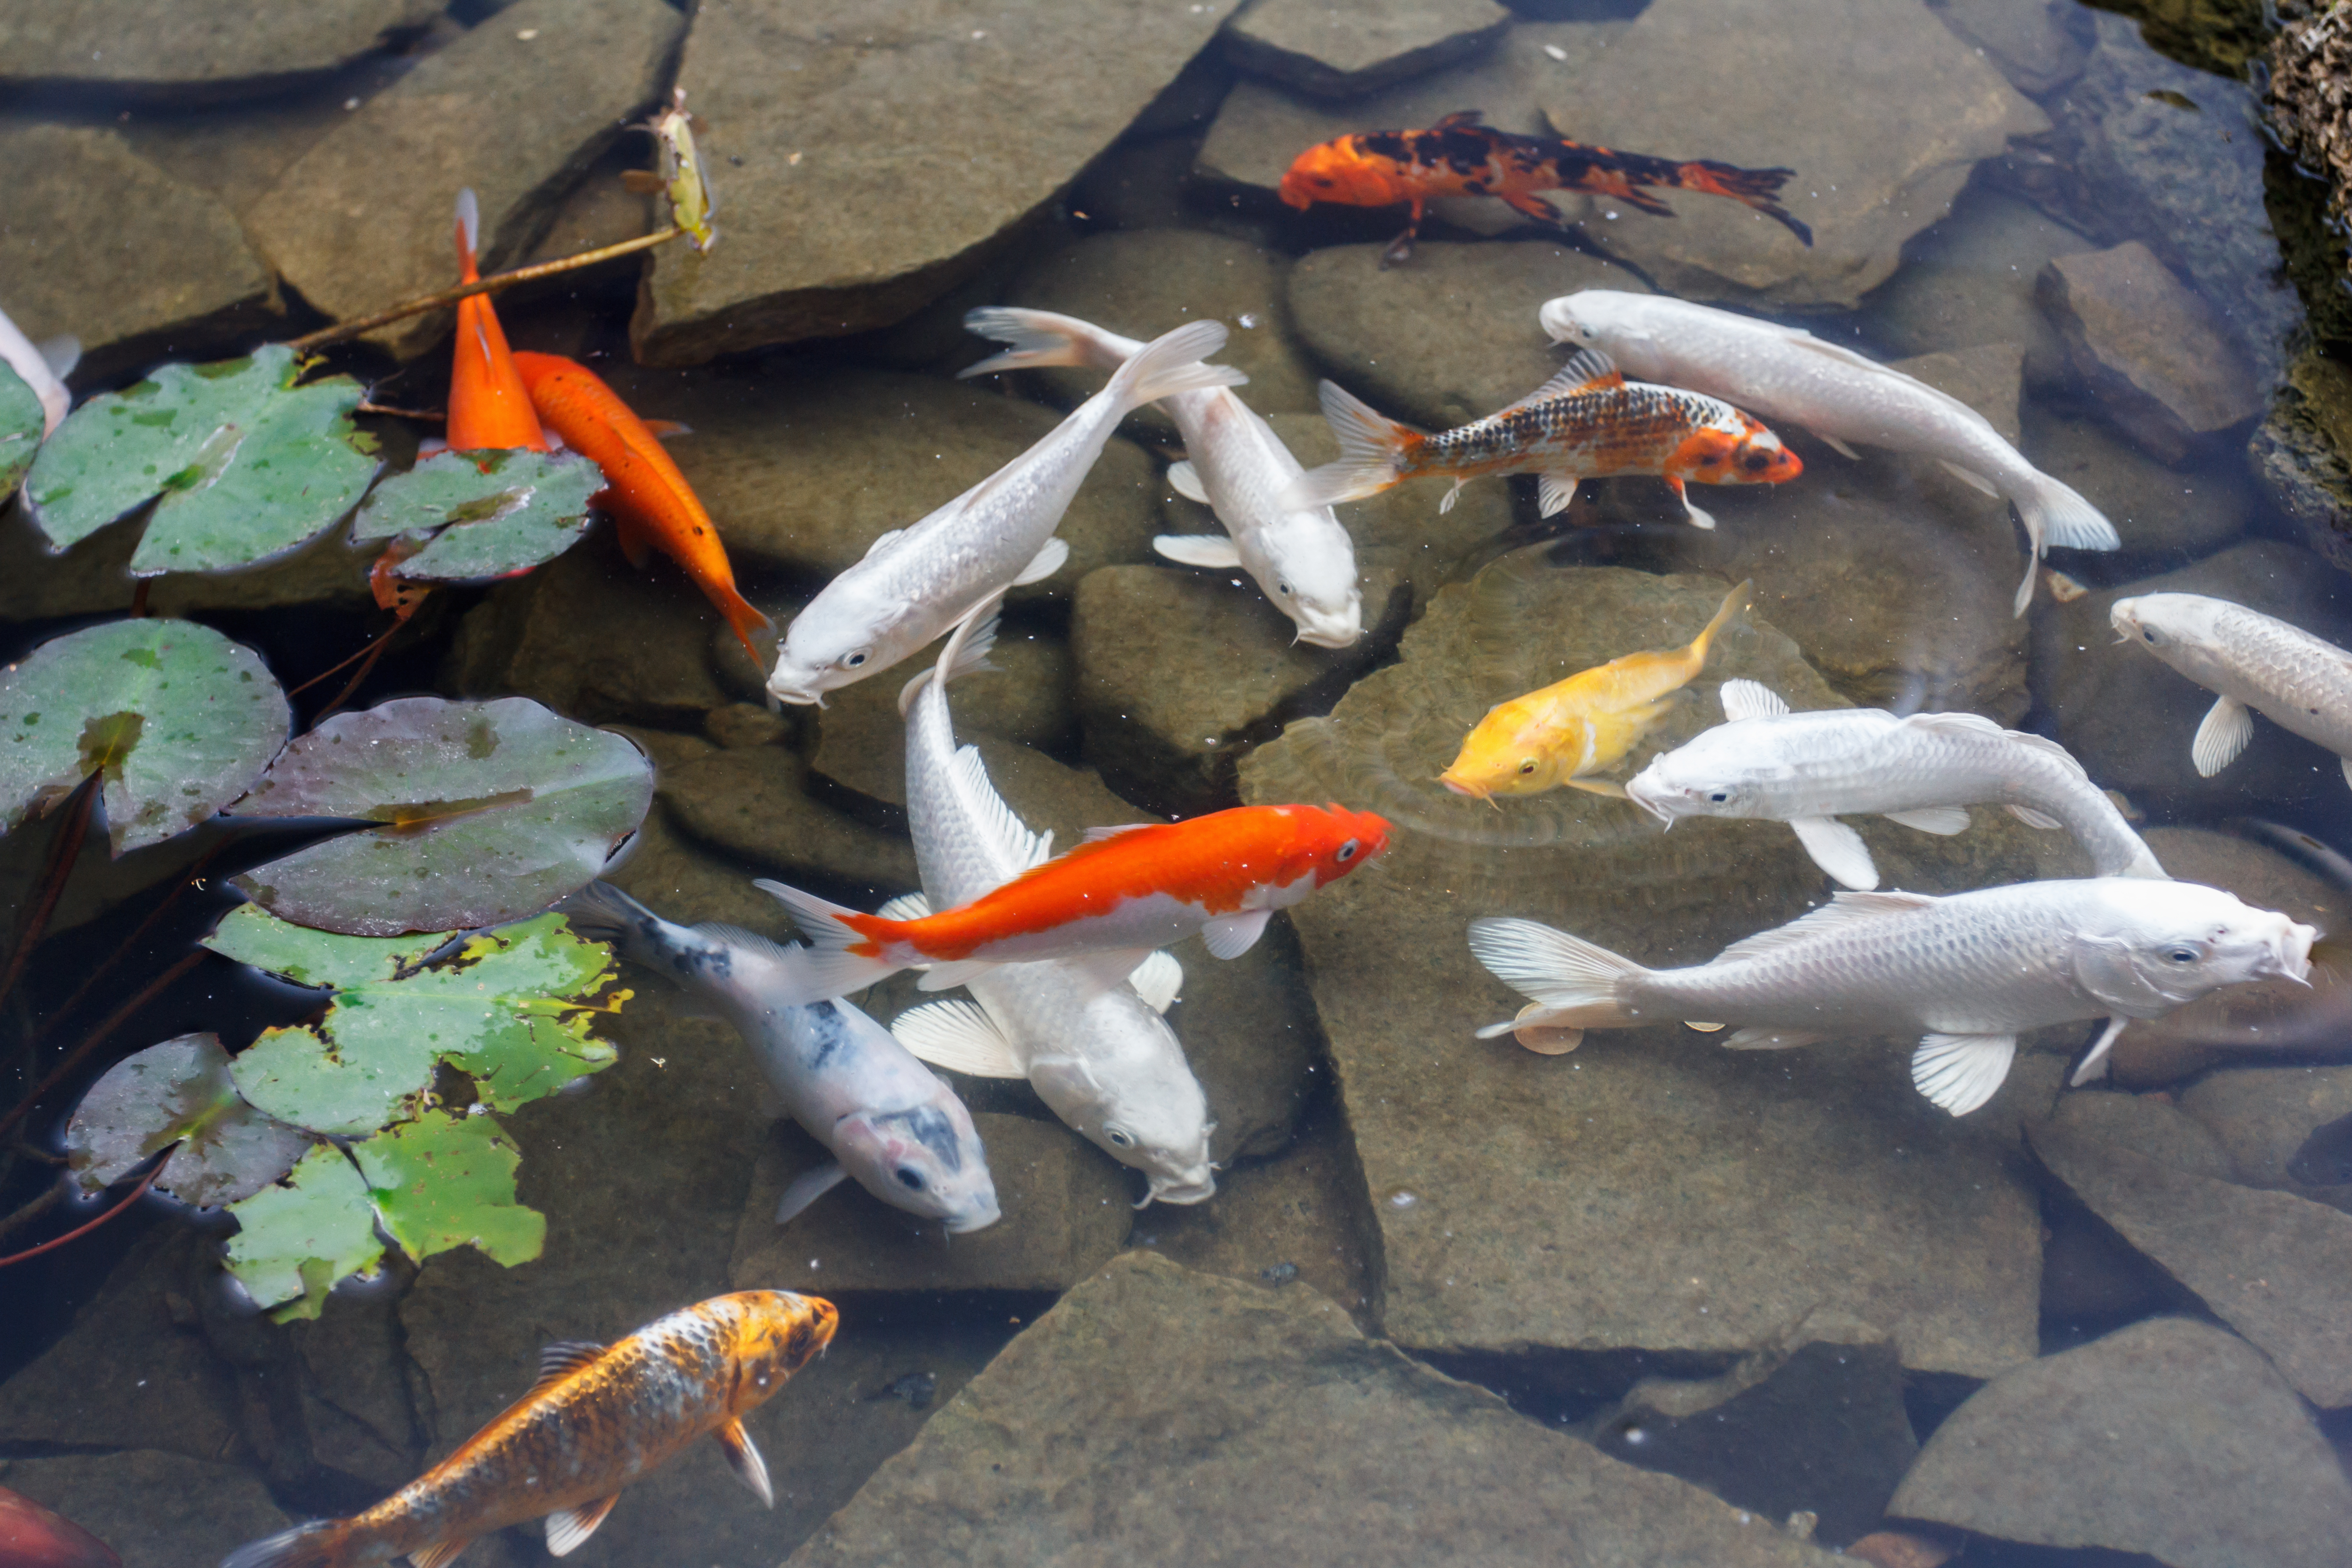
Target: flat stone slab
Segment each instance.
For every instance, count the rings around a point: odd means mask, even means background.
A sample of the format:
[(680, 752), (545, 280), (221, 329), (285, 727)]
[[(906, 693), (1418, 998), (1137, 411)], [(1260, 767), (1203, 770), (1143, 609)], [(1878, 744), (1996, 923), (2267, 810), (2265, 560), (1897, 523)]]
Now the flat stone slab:
[(2057, 258), (2046, 265), (2037, 279), (2037, 299), (2063, 338), (2075, 370), (2096, 396), (2107, 416), (2148, 450), (2169, 461), (2185, 458), (2196, 442), (2253, 418), (2265, 407), (2264, 388), (2220, 316), (2169, 272), (2147, 247), (2135, 241), (2106, 250)]
[(631, 334), (639, 358), (649, 363), (688, 363), (770, 342), (856, 332), (898, 322), (979, 268), (995, 241), (1045, 206), (1128, 127), (1235, 11), (1234, 0), (1203, 0), (1199, 8), (1132, 0), (1045, 0), (982, 16), (949, 0), (875, 0), (845, 26), (838, 7), (815, 0), (723, 0), (698, 9), (678, 78), (711, 132), (700, 143), (718, 174), (723, 240), (705, 256), (665, 247), (647, 275)]
[(1345, 99), (1360, 96), (1478, 56), (1500, 37), (1514, 16), (1493, 0), (1381, 0), (1339, 8), (1322, 0), (1259, 0), (1231, 20), (1223, 35), (1226, 54), (1243, 69), (1318, 97)]
[(1988, 1384), (1938, 1427), (1889, 1505), (1889, 1515), (1948, 1524), (2011, 1541), (2148, 1553), (2174, 1568), (2333, 1568), (2352, 1535), (2352, 1485), (2286, 1384), (2255, 1349), (2221, 1331), (2186, 1319), (2164, 1318), (2136, 1324), (2083, 1347), (2030, 1363)]
[(275, 286), (229, 208), (206, 190), (175, 178), (137, 153), (111, 129), (11, 121), (0, 127), (0, 159), (12, 170), (10, 211), (43, 216), (0, 226), (0, 278), (7, 279), (6, 311), (33, 342), (69, 333), (82, 344), (81, 380), (102, 379), (142, 368), (159, 357), (199, 358), (279, 318)]
[[(1897, 269), (1905, 240), (1943, 217), (1977, 162), (2003, 153), (2011, 139), (2048, 130), (2049, 118), (1916, 0), (1654, 0), (1611, 45), (1559, 76), (1540, 103), (1558, 132), (1580, 141), (1678, 160), (1712, 159), (1748, 167), (1790, 167), (1782, 204), (1814, 233), (1811, 249), (1781, 225), (1733, 201), (1686, 192), (1661, 192), (1676, 216), (1654, 217), (1601, 199), (1584, 232), (1643, 271), (1661, 289), (1688, 298), (1759, 300), (1804, 308), (1848, 308)], [(1890, 102), (1906, 106), (1898, 118), (1884, 113)]]
[(2024, 348), (2027, 383), (2043, 390), (2063, 387), (2071, 373), (2063, 343), (2034, 300), (2034, 279), (2053, 257), (2095, 248), (2094, 242), (2014, 195), (1980, 184), (1967, 188), (1952, 203), (1949, 216), (1906, 244), (1902, 268), (1868, 296), (1863, 306), (1874, 340), (1904, 356), (2007, 342)]
[(2181, 1094), (2182, 1109), (2210, 1128), (2229, 1151), (2239, 1180), (2252, 1186), (2291, 1191), (2342, 1209), (2352, 1205), (2352, 1173), (2344, 1156), (2352, 1145), (2352, 1065), (2302, 1065), (2279, 1067), (2243, 1067), (2209, 1073)]
[[(1770, 1342), (1817, 1306), (1846, 1313), (1891, 1335), (1906, 1367), (1986, 1376), (2034, 1353), (2039, 1247), (2037, 1200), (2012, 1165), (2000, 1099), (1973, 1122), (1937, 1112), (1908, 1083), (1909, 1041), (1839, 1042), (1780, 1053), (1734, 1053), (1683, 1029), (1595, 1032), (1575, 1055), (1544, 1058), (1471, 1033), (1516, 1011), (1521, 1001), (1475, 963), (1463, 934), (1472, 916), (1510, 914), (1540, 920), (1652, 964), (1690, 963), (1801, 913), (1827, 886), (1790, 836), (1761, 824), (1690, 821), (1665, 836), (1627, 804), (1565, 790), (1492, 806), (1445, 794), (1433, 779), (1488, 704), (1622, 654), (1684, 642), (1717, 607), (1727, 584), (1709, 579), (1530, 565), (1521, 557), (1444, 591), (1402, 640), (1400, 661), (1361, 679), (1326, 719), (1300, 721), (1243, 760), (1240, 791), (1249, 803), (1332, 800), (1385, 815), (1398, 831), (1376, 874), (1345, 879), (1291, 910), (1379, 1225), (1387, 1267), (1381, 1321), (1397, 1342), (1423, 1350), (1519, 1352), (1547, 1347), (1741, 1352)], [(2026, 829), (1981, 812), (1953, 839), (1858, 822), (1889, 885), (1938, 891), (2018, 880), (2036, 874)], [(1634, 756), (1634, 764), (1716, 722), (1723, 679), (1759, 679), (1802, 710), (1841, 705), (1788, 638), (1754, 615), (1719, 637), (1707, 668)]]
[(916, 887), (918, 879), (911, 845), (902, 834), (890, 833), (826, 805), (809, 793), (807, 762), (780, 745), (720, 752), (665, 770), (656, 796), (686, 835), (738, 858), (748, 868), (787, 879), (811, 872), (842, 884), (863, 887), (884, 898)]
[(1360, 1565), (1370, 1568), (1456, 1560), (1512, 1568), (1578, 1562), (1742, 1568), (1831, 1563), (1829, 1556), (1681, 1481), (1636, 1470), (1512, 1413), (1497, 1396), (1412, 1363), (1389, 1345), (1361, 1337), (1338, 1305), (1299, 1285), (1275, 1289), (1192, 1272), (1146, 1253), (1128, 1253), (1073, 1291), (1013, 1342), (789, 1561), (797, 1568), (879, 1563), (1022, 1567), (1079, 1554), (1107, 1562), (1165, 1562), (1174, 1542), (1201, 1562)]
[(2137, 1248), (2157, 1262), (2229, 1324), (2266, 1352), (2297, 1390), (2323, 1408), (2352, 1405), (2352, 1319), (2344, 1310), (2343, 1282), (2352, 1276), (2352, 1216), (2289, 1194), (2261, 1191), (2183, 1171), (2074, 1130), (2041, 1126), (2028, 1131), (2034, 1150), (2053, 1173)]
[(188, 1563), (214, 1562), (250, 1540), (274, 1533), (295, 1522), (277, 1507), (258, 1473), (237, 1466), (201, 1461), (175, 1453), (136, 1449), (109, 1454), (75, 1454), (0, 1460), (0, 1483), (74, 1521), (111, 1546), (124, 1568), (184, 1568)]
[[(329, 131), (247, 214), (256, 242), (287, 281), (315, 307), (338, 319), (363, 315), (454, 284), (453, 205), (460, 187), (477, 191), (482, 217), (480, 267), (487, 273), (518, 262), (541, 236), (572, 183), (664, 88), (686, 20), (663, 0), (520, 0), (428, 58)], [(425, 352), (447, 332), (451, 313), (436, 312), (382, 329), (369, 337), (404, 359)]]
[[(139, 102), (186, 106), (283, 93), (316, 81), (368, 53), (425, 29), (443, 8), (433, 0), (311, 0), (259, 7), (188, 4), (158, 7), (139, 0), (9, 0), (0, 6), (0, 91), (63, 88)], [(108, 215), (118, 221), (129, 208), (117, 206)]]

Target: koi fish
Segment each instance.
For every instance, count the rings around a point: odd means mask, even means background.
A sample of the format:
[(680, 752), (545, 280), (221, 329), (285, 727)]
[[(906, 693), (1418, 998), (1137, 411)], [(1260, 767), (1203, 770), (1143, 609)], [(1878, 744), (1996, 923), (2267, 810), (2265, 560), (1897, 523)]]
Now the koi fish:
[(1453, 792), (1491, 803), (1495, 795), (1530, 795), (1561, 785), (1623, 799), (1624, 786), (1583, 776), (1606, 770), (1622, 761), (1668, 710), (1676, 692), (1703, 669), (1713, 640), (1749, 603), (1753, 582), (1744, 582), (1730, 591), (1705, 628), (1685, 648), (1630, 654), (1491, 708), (1465, 741), (1456, 758), (1438, 780)]
[(718, 1296), (660, 1319), (609, 1347), (580, 1342), (550, 1344), (541, 1352), (539, 1381), (527, 1394), (424, 1476), (383, 1501), (349, 1519), (313, 1521), (247, 1544), (224, 1559), (219, 1568), (358, 1568), (406, 1557), (414, 1568), (443, 1568), (480, 1536), (542, 1516), (549, 1552), (564, 1556), (586, 1541), (610, 1513), (621, 1489), (707, 1434), (715, 1435), (737, 1477), (769, 1508), (774, 1505), (766, 1467), (742, 1421), (830, 1342), (838, 1322), (835, 1309), (824, 1300), (770, 1289)]
[(1276, 910), (1287, 908), (1379, 856), (1387, 847), (1389, 826), (1381, 816), (1332, 805), (1241, 806), (1180, 822), (1096, 828), (1080, 846), (966, 903), (920, 919), (900, 921), (848, 910), (773, 881), (755, 883), (784, 903), (813, 943), (799, 1002), (847, 994), (909, 967), (929, 964), (919, 989), (946, 990), (992, 966), (1048, 959), (1075, 959), (1100, 987), (1120, 984), (1156, 949), (1199, 931), (1213, 956), (1232, 960), (1254, 945)]
[(1647, 193), (1651, 187), (1686, 190), (1736, 200), (1780, 222), (1810, 248), (1811, 230), (1780, 205), (1776, 197), (1795, 171), (1786, 168), (1750, 169), (1707, 160), (1679, 162), (1555, 138), (1517, 135), (1484, 126), (1482, 110), (1446, 114), (1429, 130), (1360, 132), (1312, 147), (1297, 156), (1279, 184), (1281, 200), (1302, 210), (1318, 201), (1372, 208), (1410, 203), (1409, 225), (1383, 257), (1384, 266), (1407, 258), (1430, 200), (1440, 196), (1493, 196), (1538, 222), (1561, 227), (1560, 216), (1537, 194), (1548, 190), (1577, 191), (1612, 197), (1653, 216), (1674, 216), (1673, 208)]
[(2071, 487), (2034, 468), (1975, 409), (1924, 382), (1799, 329), (1680, 300), (1596, 289), (1553, 300), (1539, 309), (1538, 321), (1557, 342), (1599, 350), (1635, 374), (1726, 399), (1772, 420), (1810, 429), (1849, 458), (1854, 455), (1849, 442), (1922, 454), (1937, 461), (1964, 481), (2014, 506), (2029, 538), (2029, 562), (2014, 606), (2021, 616), (2031, 601), (2037, 564), (2048, 546), (2112, 552), (2122, 542), (2109, 520)]
[[(1245, 570), (1280, 610), (1298, 626), (1297, 640), (1324, 647), (1349, 647), (1361, 637), (1360, 591), (1351, 539), (1328, 507), (1285, 510), (1276, 499), (1303, 468), (1271, 427), (1228, 388), (1176, 394), (1163, 402), (1185, 445), (1186, 459), (1170, 467), (1167, 480), (1180, 495), (1212, 507), (1229, 536), (1156, 536), (1155, 552), (1181, 564), (1223, 571)], [(1011, 344), (1011, 350), (961, 371), (965, 377), (1020, 367), (1082, 365), (1115, 371), (1144, 345), (1074, 318), (1035, 310), (993, 308), (971, 310), (964, 319), (967, 331)]]
[(2347, 784), (2352, 784), (2352, 654), (2288, 623), (2225, 600), (2190, 594), (2159, 593), (2118, 600), (2111, 608), (2111, 623), (2116, 631), (2186, 677), (2219, 695), (2192, 739), (2192, 761), (2200, 776), (2213, 776), (2235, 760), (2252, 738), (2252, 713), (2258, 710), (2282, 727), (2337, 754)]
[(994, 474), (915, 523), (882, 533), (861, 560), (833, 579), (788, 626), (766, 689), (781, 702), (823, 705), (823, 694), (887, 669), (950, 628), (977, 603), (1000, 590), (1045, 579), (1066, 562), (1069, 548), (1054, 531), (1119, 420), (1139, 406), (1177, 394), (1242, 384), (1243, 372), (1199, 363), (1223, 346), (1228, 330), (1219, 321), (1193, 321), (1160, 336), (1126, 362), (1105, 386), (1033, 447)]
[(121, 1568), (121, 1558), (101, 1541), (66, 1518), (6, 1488), (0, 1488), (0, 1568)]
[[(1057, 1116), (1115, 1159), (1146, 1175), (1148, 1202), (1198, 1203), (1214, 1194), (1207, 1099), (1163, 1014), (1182, 984), (1182, 970), (1170, 954), (1156, 951), (1125, 979), (1104, 985), (1071, 958), (1003, 965), (968, 977), (971, 1001), (937, 1001), (908, 1009), (894, 1019), (890, 1030), (915, 1056), (954, 1070), (999, 1079), (1025, 1079)], [(950, 637), (936, 668), (910, 680), (901, 702), (907, 707), (907, 811), (924, 892), (892, 900), (881, 913), (911, 920), (983, 896), (1047, 859), (1052, 834), (1034, 835), (996, 793), (978, 749), (956, 745), (946, 683), (982, 666), (994, 634), (993, 600), (977, 607)]]
[(639, 418), (607, 384), (586, 367), (562, 356), (523, 351), (510, 356), (539, 419), (569, 447), (594, 460), (609, 482), (594, 501), (614, 516), (621, 546), (633, 564), (643, 567), (654, 549), (677, 561), (727, 620), (756, 666), (767, 663), (751, 641), (753, 631), (772, 635), (772, 621), (743, 598), (735, 584), (727, 552), (706, 510), (659, 441), (657, 429)]
[(1783, 483), (1802, 472), (1802, 462), (1768, 427), (1727, 403), (1695, 392), (1625, 381), (1606, 354), (1581, 349), (1544, 386), (1505, 409), (1450, 431), (1430, 436), (1385, 417), (1328, 380), (1320, 383), (1320, 405), (1344, 455), (1293, 481), (1279, 499), (1288, 508), (1327, 505), (1376, 495), (1408, 479), (1434, 474), (1454, 481), (1439, 508), (1449, 511), (1460, 489), (1475, 478), (1522, 473), (1538, 475), (1540, 514), (1549, 518), (1569, 506), (1582, 479), (1627, 475), (1663, 477), (1696, 526), (1712, 529), (1715, 521), (1688, 500), (1686, 480), (1713, 484)]
[(1719, 693), (1727, 721), (1655, 758), (1624, 788), (1627, 797), (1670, 826), (1685, 816), (1778, 820), (1789, 824), (1815, 864), (1849, 888), (1868, 891), (1877, 884), (1877, 868), (1858, 833), (1835, 818), (1845, 814), (1876, 814), (1919, 831), (1947, 836), (1966, 830), (1970, 803), (2000, 804), (2032, 828), (2068, 829), (2090, 855), (2098, 876), (2168, 877), (2149, 847), (2065, 748), (2042, 736), (2011, 731), (1973, 713), (1916, 713), (1902, 718), (1880, 710), (1846, 709), (1794, 714), (1780, 697), (1755, 681), (1726, 681)]
[(1581, 1030), (1706, 1019), (1701, 1028), (1742, 1026), (1723, 1043), (1732, 1049), (1777, 1049), (1806, 1045), (1833, 1035), (1924, 1034), (1910, 1064), (1916, 1088), (1955, 1117), (1982, 1107), (2007, 1077), (2020, 1030), (2104, 1016), (2108, 1022), (2084, 1065), (2100, 1061), (2128, 1020), (2159, 1016), (2224, 986), (2270, 977), (2305, 978), (2315, 930), (2198, 883), (2105, 879), (2029, 882), (1942, 897), (1900, 892), (1839, 892), (1832, 903), (1786, 925), (1732, 945), (1706, 965), (1654, 971), (1538, 922), (1515, 919), (1474, 919), (1468, 933), (1472, 952), (1491, 973), (1533, 1001), (1516, 1019), (1478, 1030), (1481, 1039), (1510, 1032), (1546, 1055), (1574, 1047)]
[(8, 364), (34, 394), (43, 408), (43, 439), (53, 435), (70, 409), (71, 395), (63, 378), (71, 374), (80, 355), (79, 342), (71, 336), (59, 336), (36, 345), (0, 310), (0, 361)]
[(624, 958), (667, 974), (713, 1005), (749, 1044), (793, 1120), (835, 1154), (835, 1160), (790, 1184), (776, 1211), (776, 1224), (785, 1224), (846, 1176), (891, 1206), (940, 1222), (947, 1233), (964, 1234), (994, 1224), (1001, 1213), (984, 1149), (968, 1110), (953, 1091), (877, 1023), (845, 1000), (788, 1006), (773, 1000), (777, 976), (794, 965), (797, 952), (751, 932), (717, 923), (688, 928), (666, 921), (616, 888), (596, 880), (562, 905), (578, 934), (612, 942)]
[[(551, 448), (488, 296), (476, 295), (458, 301), (454, 361), (447, 403), (446, 437), (448, 448), (460, 451), (519, 448), (545, 451)], [(462, 283), (478, 282), (478, 204), (473, 190), (462, 189), (457, 202), (456, 241)]]

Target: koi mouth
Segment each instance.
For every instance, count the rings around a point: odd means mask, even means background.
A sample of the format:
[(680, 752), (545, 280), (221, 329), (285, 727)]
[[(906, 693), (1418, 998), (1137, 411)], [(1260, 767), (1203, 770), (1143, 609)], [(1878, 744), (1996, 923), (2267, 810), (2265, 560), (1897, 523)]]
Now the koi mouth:
[(1673, 826), (1675, 819), (1663, 803), (1654, 799), (1641, 788), (1639, 778), (1628, 782), (1625, 787), (1625, 794), (1628, 800), (1658, 819), (1669, 829)]

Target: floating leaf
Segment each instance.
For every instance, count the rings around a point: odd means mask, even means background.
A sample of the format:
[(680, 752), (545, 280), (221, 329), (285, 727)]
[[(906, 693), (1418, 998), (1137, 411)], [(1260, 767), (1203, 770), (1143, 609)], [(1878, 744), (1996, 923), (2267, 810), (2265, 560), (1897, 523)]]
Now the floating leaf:
[(0, 361), (0, 502), (5, 502), (30, 465), (42, 441), (46, 414), (37, 395), (5, 361)]
[(317, 1317), (332, 1283), (345, 1276), (373, 1269), (382, 1259), (383, 1247), (375, 1232), (375, 1209), (366, 1183), (341, 1149), (321, 1144), (295, 1165), (286, 1184), (266, 1187), (230, 1207), (241, 1227), (226, 1247), (228, 1268), (255, 1300), (279, 1321)]
[(549, 1095), (617, 1059), (613, 1046), (588, 1035), (596, 1012), (618, 1005), (628, 994), (593, 1003), (616, 972), (608, 948), (573, 936), (562, 916), (545, 915), (519, 925), (472, 935), (449, 958), (420, 967), (446, 938), (442, 935), (393, 939), (349, 937), (303, 929), (248, 906), (231, 911), (205, 943), (213, 950), (300, 984), (332, 988), (336, 1000), (317, 1025), (269, 1031), (236, 1059), (232, 1071), (245, 1097), (282, 1119), (322, 1133), (360, 1135), (415, 1113), (440, 1060), (472, 1075), (480, 1104), (501, 1111)]
[(521, 1155), (493, 1117), (433, 1112), (352, 1148), (384, 1227), (404, 1250), (415, 1261), (462, 1245), (471, 1245), (508, 1268), (537, 1258), (544, 1245), (545, 1215), (516, 1202), (515, 1173)]
[(67, 1128), (65, 1142), (70, 1168), (82, 1192), (89, 1196), (122, 1179), (157, 1152), (178, 1142), (155, 1185), (198, 1207), (235, 1203), (279, 1180), (313, 1142), (304, 1133), (260, 1113), (239, 1095), (230, 1075), (229, 1058), (214, 1034), (184, 1035), (136, 1053), (110, 1069), (86, 1094)]
[(99, 395), (70, 415), (40, 450), (24, 487), (27, 510), (54, 549), (62, 551), (152, 498), (161, 496), (130, 565), (135, 577), (177, 571), (214, 571), (254, 563), (291, 551), (322, 532), (358, 501), (379, 466), (373, 438), (355, 429), (348, 417), (362, 396), (359, 384), (343, 375), (297, 387), (299, 366), (291, 349), (269, 344), (246, 359), (200, 366), (172, 364), (122, 393)]
[(355, 817), (385, 826), (317, 844), (235, 879), (249, 898), (283, 919), (332, 931), (377, 936), (438, 928), (487, 926), (541, 910), (593, 879), (643, 819), (652, 799), (652, 765), (627, 739), (571, 721), (524, 698), (470, 703), (415, 697), (334, 718), (289, 746), (257, 787), (230, 809), (234, 816)]
[(577, 453), (546, 454), (518, 448), (478, 453), (443, 452), (379, 486), (362, 508), (352, 528), (355, 542), (438, 531), (390, 570), (393, 576), (420, 582), (464, 582), (507, 576), (533, 568), (568, 551), (587, 531), (590, 498), (606, 486), (597, 465)]
[(278, 686), (257, 655), (205, 626), (167, 618), (109, 622), (47, 642), (0, 675), (0, 831), (8, 831), (95, 773), (104, 772), (104, 801), (115, 853), (163, 840), (198, 824), (246, 792), (286, 741), (290, 710)]

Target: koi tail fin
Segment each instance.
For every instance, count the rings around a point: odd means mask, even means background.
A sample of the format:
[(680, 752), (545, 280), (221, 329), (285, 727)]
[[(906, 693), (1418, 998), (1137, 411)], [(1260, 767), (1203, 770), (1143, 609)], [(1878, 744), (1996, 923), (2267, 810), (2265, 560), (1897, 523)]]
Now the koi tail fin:
[(1488, 1038), (1527, 1028), (1564, 1029), (1624, 1026), (1633, 1021), (1617, 997), (1624, 983), (1648, 973), (1643, 966), (1578, 938), (1532, 921), (1508, 918), (1479, 918), (1469, 922), (1468, 943), (1475, 957), (1494, 974), (1539, 1005), (1507, 1022), (1479, 1029), (1478, 1037)]
[(1791, 231), (1809, 248), (1813, 243), (1811, 228), (1780, 205), (1778, 197), (1784, 184), (1796, 171), (1782, 167), (1750, 169), (1714, 161), (1701, 160), (1685, 163), (1677, 168), (1679, 187), (1735, 200), (1775, 219)]
[(1751, 603), (1754, 585), (1752, 578), (1743, 582), (1730, 591), (1708, 623), (1693, 640), (1689, 647), (1695, 668), (1704, 668), (1713, 642)]
[(842, 907), (771, 879), (758, 879), (753, 885), (782, 901), (811, 944), (807, 949), (783, 949), (782, 976), (776, 998), (779, 1005), (807, 1005), (841, 997), (876, 984), (909, 965), (883, 955), (881, 950), (887, 938), (887, 928), (898, 924)]
[(1403, 479), (1404, 458), (1424, 440), (1420, 432), (1383, 416), (1329, 380), (1320, 382), (1319, 396), (1323, 413), (1342, 450), (1341, 458), (1304, 473), (1291, 482), (1276, 501), (1286, 510), (1308, 510), (1366, 498), (1391, 488)]
[(478, 259), (479, 218), (478, 197), (470, 187), (461, 189), (456, 203), (456, 246), (461, 274), (460, 284), (478, 281)]
[(2015, 614), (2022, 616), (2032, 600), (2039, 559), (2049, 547), (2105, 551), (2121, 549), (2120, 537), (2113, 525), (2097, 508), (2066, 484), (2037, 470), (2031, 484), (2011, 496), (2032, 548), (2016, 600)]
[(1223, 348), (1229, 334), (1223, 321), (1198, 321), (1178, 327), (1150, 342), (1127, 360), (1114, 374), (1103, 393), (1123, 415), (1150, 403), (1181, 393), (1211, 390), (1246, 384), (1247, 374), (1236, 369), (1200, 363)]
[(1006, 351), (957, 373), (961, 379), (1013, 369), (1055, 366), (1075, 366), (1115, 372), (1142, 348), (1141, 344), (1075, 318), (1044, 310), (995, 307), (968, 311), (962, 322), (967, 332), (1009, 345)]
[(326, 1568), (336, 1561), (343, 1542), (343, 1521), (314, 1521), (241, 1546), (221, 1561), (220, 1568)]
[(773, 665), (772, 656), (763, 656), (753, 639), (754, 633), (761, 635), (772, 646), (775, 635), (774, 622), (745, 599), (731, 582), (706, 584), (705, 595), (722, 615), (754, 664), (763, 674)]
[(692, 932), (667, 921), (621, 889), (596, 879), (560, 902), (559, 908), (574, 934), (584, 940), (609, 942), (622, 958), (659, 968), (678, 944), (691, 945)]

